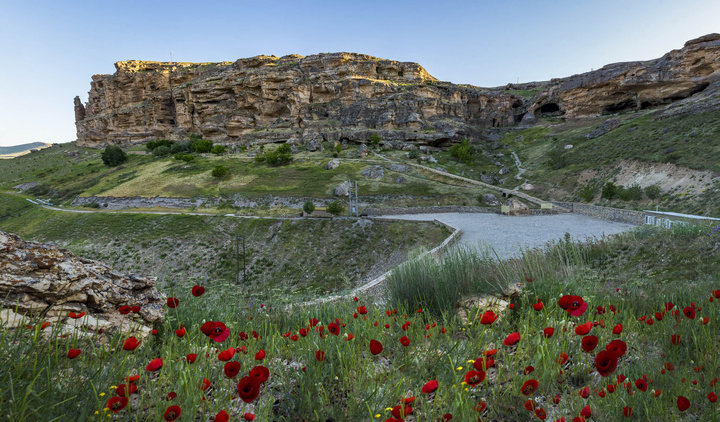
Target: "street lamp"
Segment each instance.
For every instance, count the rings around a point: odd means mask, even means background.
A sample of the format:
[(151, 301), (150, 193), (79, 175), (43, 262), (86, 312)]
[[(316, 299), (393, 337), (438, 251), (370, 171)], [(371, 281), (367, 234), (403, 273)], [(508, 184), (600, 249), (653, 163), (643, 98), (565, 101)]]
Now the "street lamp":
[(242, 239), (243, 259), (243, 281), (247, 280), (246, 279), (246, 275), (245, 254), (245, 244), (243, 236), (236, 236), (236, 280), (239, 284), (239, 243)]

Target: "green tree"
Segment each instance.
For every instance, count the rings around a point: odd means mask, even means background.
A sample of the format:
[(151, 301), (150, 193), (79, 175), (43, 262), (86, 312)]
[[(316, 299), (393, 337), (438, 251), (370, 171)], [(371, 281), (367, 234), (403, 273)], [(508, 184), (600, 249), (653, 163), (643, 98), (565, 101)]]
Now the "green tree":
[(338, 201), (334, 201), (327, 205), (326, 211), (335, 216), (342, 214), (345, 210), (344, 206)]
[(226, 166), (222, 165), (216, 165), (213, 169), (211, 173), (213, 177), (219, 179), (223, 177), (227, 174), (229, 169)]
[(655, 184), (653, 185), (647, 186), (644, 190), (645, 195), (649, 198), (649, 199), (654, 200), (660, 197), (661, 192), (661, 188), (659, 185)]
[(178, 160), (186, 162), (190, 162), (193, 161), (195, 157), (193, 155), (185, 153), (178, 153), (180, 154), (175, 154), (174, 157), (177, 161)]
[(208, 153), (212, 151), (213, 145), (212, 141), (208, 140), (201, 139), (199, 140), (195, 140), (191, 143), (190, 148), (191, 152), (202, 153)]
[(586, 184), (580, 188), (578, 192), (578, 196), (585, 202), (591, 202), (594, 198), (597, 192), (597, 187), (592, 184)]
[(109, 145), (104, 150), (101, 155), (102, 160), (105, 165), (112, 167), (120, 165), (128, 159), (128, 155), (119, 147), (114, 145)]
[(378, 133), (373, 133), (369, 136), (369, 140), (372, 146), (377, 147), (381, 141), (382, 140)]
[(303, 211), (308, 214), (311, 214), (315, 209), (314, 203), (310, 200), (309, 200), (305, 202), (303, 206)]
[(152, 154), (157, 157), (163, 157), (171, 154), (171, 147), (167, 146), (158, 146), (152, 150)]
[(460, 144), (455, 144), (450, 147), (450, 155), (460, 161), (468, 165), (472, 163), (474, 158), (474, 149), (467, 138), (464, 138)]
[(212, 148), (211, 152), (214, 154), (218, 155), (222, 155), (226, 151), (226, 147), (222, 145), (214, 145)]
[(603, 187), (601, 193), (601, 197), (605, 199), (611, 200), (616, 197), (617, 193), (618, 190), (616, 185), (612, 182), (607, 182)]

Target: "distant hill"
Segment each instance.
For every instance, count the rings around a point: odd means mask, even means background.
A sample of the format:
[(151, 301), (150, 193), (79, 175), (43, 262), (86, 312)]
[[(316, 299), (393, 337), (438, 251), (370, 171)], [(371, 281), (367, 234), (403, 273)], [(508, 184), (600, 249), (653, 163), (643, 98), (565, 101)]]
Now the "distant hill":
[(35, 142), (13, 146), (5, 147), (0, 147), (0, 158), (13, 158), (30, 152), (31, 149), (42, 149), (51, 146), (51, 144), (40, 142)]

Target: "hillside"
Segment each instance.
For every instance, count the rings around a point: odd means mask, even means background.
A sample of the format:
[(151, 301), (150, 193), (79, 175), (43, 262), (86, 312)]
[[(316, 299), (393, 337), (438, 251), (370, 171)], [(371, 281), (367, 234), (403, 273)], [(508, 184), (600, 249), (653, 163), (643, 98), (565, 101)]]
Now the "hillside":
[(39, 142), (32, 142), (34, 143), (29, 143), (12, 146), (4, 147), (0, 146), (0, 159), (14, 158), (15, 157), (30, 153), (32, 149), (38, 150), (52, 146), (50, 144)]

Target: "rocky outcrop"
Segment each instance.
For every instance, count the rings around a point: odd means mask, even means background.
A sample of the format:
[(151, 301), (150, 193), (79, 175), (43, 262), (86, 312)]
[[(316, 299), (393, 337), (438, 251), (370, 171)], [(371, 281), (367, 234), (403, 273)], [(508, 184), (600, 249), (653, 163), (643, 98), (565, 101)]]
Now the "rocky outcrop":
[(0, 308), (5, 308), (3, 316), (6, 323), (16, 313), (38, 315), (59, 320), (67, 317), (69, 312), (87, 312), (86, 322), (95, 327), (110, 329), (119, 327), (127, 323), (127, 318), (122, 318), (118, 311), (121, 306), (141, 306), (136, 316), (143, 325), (159, 323), (163, 316), (163, 298), (157, 290), (153, 279), (120, 274), (99, 262), (75, 256), (67, 250), (41, 243), (23, 241), (19, 236), (0, 231)]
[(473, 86), (439, 82), (416, 63), (391, 61), (355, 53), (335, 53), (306, 56), (260, 56), (223, 63), (168, 63), (131, 60), (116, 63), (115, 75), (93, 75), (87, 105), (75, 104), (78, 145), (98, 147), (108, 144), (131, 144), (159, 138), (185, 139), (191, 132), (220, 143), (252, 144), (287, 141), (296, 138), (305, 143), (318, 140), (365, 143), (374, 132), (383, 140), (442, 146), (462, 138), (483, 139), (482, 129), (510, 125), (516, 121), (517, 111), (523, 104), (523, 98), (503, 91), (489, 92)]

